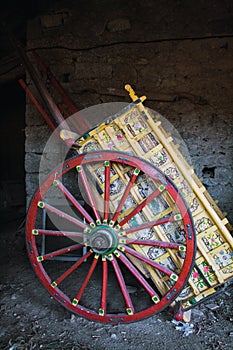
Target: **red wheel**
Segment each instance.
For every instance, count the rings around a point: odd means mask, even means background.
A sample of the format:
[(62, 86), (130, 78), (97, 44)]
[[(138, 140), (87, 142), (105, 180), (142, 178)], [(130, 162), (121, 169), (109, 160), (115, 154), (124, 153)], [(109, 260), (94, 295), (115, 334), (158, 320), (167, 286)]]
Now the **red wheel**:
[[(93, 320), (111, 323), (137, 321), (160, 311), (170, 304), (181, 292), (189, 276), (192, 266), (195, 253), (195, 235), (191, 216), (185, 202), (174, 184), (161, 171), (142, 159), (120, 152), (99, 151), (78, 156), (68, 160), (50, 174), (37, 191), (29, 207), (26, 230), (27, 249), (32, 264), (40, 280), (55, 299), (72, 312)], [(77, 199), (80, 189), (89, 209)]]

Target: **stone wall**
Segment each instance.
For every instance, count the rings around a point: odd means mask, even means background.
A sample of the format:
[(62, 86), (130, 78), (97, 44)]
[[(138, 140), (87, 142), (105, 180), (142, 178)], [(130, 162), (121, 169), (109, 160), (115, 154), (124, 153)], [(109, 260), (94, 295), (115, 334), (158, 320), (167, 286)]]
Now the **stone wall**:
[[(129, 102), (129, 98), (124, 90), (125, 83), (130, 83), (135, 89), (138, 95), (147, 95), (147, 106), (158, 111), (176, 127), (186, 143), (198, 176), (203, 178), (203, 182), (214, 199), (218, 199), (220, 208), (228, 213), (228, 218), (233, 222), (232, 196), (232, 168), (233, 140), (232, 135), (233, 113), (232, 85), (233, 77), (233, 27), (232, 22), (233, 6), (231, 1), (215, 1), (211, 2), (199, 1), (192, 4), (179, 1), (158, 2), (153, 0), (135, 1), (112, 0), (92, 1), (59, 1), (51, 10), (41, 14), (28, 23), (28, 52), (37, 51), (46, 62), (80, 109), (100, 103), (118, 101)], [(37, 184), (40, 156), (51, 132), (28, 100), (26, 114), (26, 155), (25, 159), (27, 195), (28, 203)], [(56, 161), (59, 161), (59, 151), (63, 146), (58, 144)]]

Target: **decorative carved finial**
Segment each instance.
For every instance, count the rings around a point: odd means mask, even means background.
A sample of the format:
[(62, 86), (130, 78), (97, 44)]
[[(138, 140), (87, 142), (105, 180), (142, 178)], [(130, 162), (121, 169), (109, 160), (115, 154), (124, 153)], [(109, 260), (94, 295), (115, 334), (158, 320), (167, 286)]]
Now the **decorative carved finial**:
[(132, 101), (136, 101), (138, 98), (138, 97), (135, 93), (135, 92), (131, 86), (132, 85), (126, 84), (125, 86), (125, 90), (129, 92), (129, 95), (132, 100)]
[[(135, 92), (131, 86), (132, 85), (126, 84), (125, 86), (125, 90), (129, 92), (129, 95), (133, 102), (134, 102), (140, 98), (135, 94)], [(140, 99), (142, 103), (146, 98), (146, 96), (143, 96)]]

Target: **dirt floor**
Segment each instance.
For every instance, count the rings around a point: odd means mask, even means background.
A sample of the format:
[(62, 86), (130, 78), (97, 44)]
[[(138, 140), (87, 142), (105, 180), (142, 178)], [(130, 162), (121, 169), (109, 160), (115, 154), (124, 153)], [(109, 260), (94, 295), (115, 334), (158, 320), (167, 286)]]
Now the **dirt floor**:
[(61, 349), (73, 350), (84, 349), (123, 349), (127, 350), (136, 349), (154, 350), (159, 349), (202, 349), (206, 350), (213, 349), (224, 350), (233, 348), (233, 285), (229, 286), (220, 294), (193, 309), (191, 322), (187, 324), (175, 323), (167, 310), (150, 318), (135, 323), (111, 325), (92, 322), (72, 314), (52, 299), (37, 278), (32, 269), (26, 253), (24, 241), (24, 215), (16, 210), (1, 212), (1, 272), (0, 289), (1, 295), (0, 350)]

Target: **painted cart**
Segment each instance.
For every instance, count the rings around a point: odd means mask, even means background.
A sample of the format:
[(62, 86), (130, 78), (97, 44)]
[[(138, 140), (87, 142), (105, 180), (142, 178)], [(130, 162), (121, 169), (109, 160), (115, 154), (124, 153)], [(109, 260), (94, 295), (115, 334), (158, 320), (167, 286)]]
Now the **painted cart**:
[[(182, 311), (186, 311), (220, 290), (232, 281), (233, 273), (233, 240), (229, 230), (228, 222), (190, 166), (183, 157), (173, 139), (164, 129), (158, 114), (154, 113), (143, 105), (145, 97), (138, 98), (130, 86), (125, 86), (132, 100), (129, 105), (88, 131), (86, 121), (78, 116), (76, 107), (51, 72), (44, 64), (38, 55), (33, 56), (49, 80), (51, 85), (62, 98), (69, 112), (60, 104), (56, 104), (19, 44), (18, 49), (23, 62), (34, 83), (47, 110), (43, 109), (24, 82), (19, 80), (27, 94), (54, 132), (59, 130), (60, 136), (72, 152), (72, 156), (49, 174), (34, 195), (28, 210), (26, 229), (26, 241), (29, 257), (36, 273), (45, 287), (56, 300), (73, 313), (86, 317), (91, 320), (111, 323), (136, 321), (159, 312), (169, 305), (173, 306), (175, 315), (182, 320)], [(65, 118), (76, 113), (78, 118)]]

